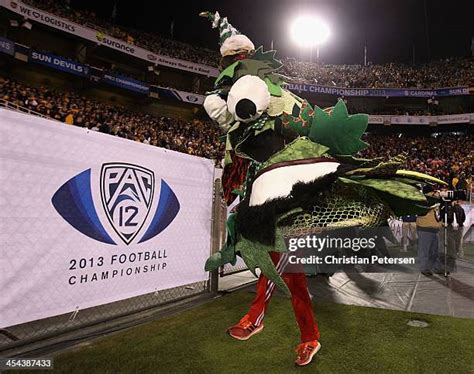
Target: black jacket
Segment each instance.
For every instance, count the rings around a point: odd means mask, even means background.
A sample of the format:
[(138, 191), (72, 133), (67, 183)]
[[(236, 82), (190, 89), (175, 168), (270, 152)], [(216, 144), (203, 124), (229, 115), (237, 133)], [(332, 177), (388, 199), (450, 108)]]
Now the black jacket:
[[(454, 215), (456, 215), (456, 220), (459, 226), (463, 226), (464, 223), (466, 218), (465, 212), (461, 205), (457, 205), (448, 206), (447, 213), (447, 221), (448, 225), (452, 225), (454, 221)], [(442, 221), (444, 222), (444, 216), (445, 212), (444, 211), (444, 206), (441, 210)]]

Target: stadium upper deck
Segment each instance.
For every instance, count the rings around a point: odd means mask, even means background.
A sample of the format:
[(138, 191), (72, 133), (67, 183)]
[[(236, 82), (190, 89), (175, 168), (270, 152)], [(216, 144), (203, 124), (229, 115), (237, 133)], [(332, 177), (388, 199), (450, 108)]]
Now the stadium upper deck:
[[(92, 12), (70, 8), (67, 1), (39, 0), (29, 0), (22, 2), (1, 0), (0, 4), (19, 15), (31, 19), (59, 30), (71, 33), (155, 64), (206, 76), (217, 76), (218, 56), (217, 52), (169, 39), (156, 34), (118, 26), (98, 17)], [(474, 81), (474, 60), (470, 58), (435, 61), (424, 65), (413, 66), (391, 63), (391, 64), (363, 66), (357, 65), (329, 65), (284, 59), (285, 65), (281, 72), (293, 80), (323, 86), (351, 88), (407, 88), (426, 89), (466, 86), (471, 86)], [(31, 6), (41, 9), (45, 13), (36, 11)]]

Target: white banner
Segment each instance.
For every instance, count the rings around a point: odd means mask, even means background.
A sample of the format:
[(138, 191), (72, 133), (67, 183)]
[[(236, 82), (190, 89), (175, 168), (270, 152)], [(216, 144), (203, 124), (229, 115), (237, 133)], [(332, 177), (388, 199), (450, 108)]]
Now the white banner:
[(183, 91), (172, 89), (170, 90), (177, 96), (179, 100), (190, 103), (195, 104), (202, 105), (204, 101), (205, 97), (204, 95)]
[(466, 113), (464, 114), (441, 115), (439, 116), (412, 116), (406, 115), (402, 116), (380, 115), (369, 115), (369, 124), (382, 124), (386, 122), (393, 124), (426, 125), (435, 124), (444, 124), (467, 123), (474, 121), (474, 113)]
[(427, 116), (411, 116), (405, 115), (403, 116), (391, 116), (391, 123), (394, 124), (402, 124), (423, 125), (428, 125), (432, 122), (435, 122), (436, 118), (437, 117)]
[(472, 114), (466, 113), (468, 114), (465, 114), (444, 115), (437, 116), (437, 123), (440, 124), (462, 123), (469, 123)]
[(463, 239), (466, 242), (472, 243), (474, 240), (474, 232), (471, 228), (474, 224), (474, 204), (468, 203), (462, 205), (466, 215), (466, 219), (463, 226), (464, 226)]
[(372, 124), (384, 124), (384, 116), (380, 115), (369, 115), (369, 123)]
[(0, 6), (4, 7), (26, 18), (91, 41), (97, 44), (103, 45), (122, 52), (150, 62), (155, 64), (177, 69), (188, 71), (207, 76), (218, 76), (219, 72), (217, 68), (205, 65), (157, 54), (144, 49), (90, 28), (77, 24), (71, 21), (46, 12), (14, 0), (0, 0)]
[(156, 291), (207, 280), (204, 264), (210, 253), (211, 237), (212, 193), (214, 168), (212, 161), (131, 141), (33, 116), (0, 109), (2, 136), (0, 147), (1, 180), (0, 189), (0, 328), (70, 312)]
[(204, 101), (205, 97), (204, 95), (182, 91), (170, 88), (163, 87), (151, 85), (150, 88), (150, 96), (158, 98), (161, 97), (165, 97), (197, 105), (202, 105)]

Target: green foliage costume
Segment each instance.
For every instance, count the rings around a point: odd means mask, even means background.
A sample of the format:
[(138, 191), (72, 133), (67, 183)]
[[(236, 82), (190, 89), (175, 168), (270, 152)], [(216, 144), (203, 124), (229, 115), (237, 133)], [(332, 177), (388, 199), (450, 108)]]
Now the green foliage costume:
[[(277, 73), (282, 64), (275, 57), (275, 51), (264, 51), (261, 46), (256, 50), (246, 50), (245, 55), (227, 66), (215, 81), (215, 90), (208, 93), (204, 106), (209, 115), (227, 129), (225, 163), (232, 163), (232, 155), (251, 160), (244, 187), (239, 193), (242, 199), (235, 213), (229, 217), (227, 241), (223, 249), (208, 259), (205, 268), (211, 271), (227, 263), (235, 264), (237, 255), (241, 256), (251, 272), (259, 267), (263, 274), (283, 290), (288, 291), (269, 256), (269, 251), (286, 252), (284, 238), (346, 227), (375, 227), (385, 223), (389, 217), (410, 214), (421, 214), (430, 210), (431, 202), (420, 190), (420, 184), (441, 184), (445, 182), (425, 174), (404, 170), (405, 157), (400, 155), (385, 162), (380, 159), (357, 158), (357, 153), (369, 145), (360, 140), (367, 127), (369, 117), (365, 114), (349, 115), (344, 101), (339, 100), (334, 107), (324, 110), (307, 102), (284, 88), (284, 77)], [(211, 12), (203, 14), (217, 24)]]

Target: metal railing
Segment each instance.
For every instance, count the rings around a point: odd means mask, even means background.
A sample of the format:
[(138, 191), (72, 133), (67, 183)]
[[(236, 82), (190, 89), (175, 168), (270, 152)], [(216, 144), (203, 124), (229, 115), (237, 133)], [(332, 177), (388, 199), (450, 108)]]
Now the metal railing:
[(63, 123), (62, 122), (58, 120), (35, 111), (25, 107), (0, 98), (0, 107), (1, 107), (15, 111), (32, 115), (39, 116), (39, 117), (59, 122)]
[(159, 306), (178, 301), (209, 291), (209, 280), (155, 292), (107, 304), (101, 305), (56, 316), (0, 329), (0, 357), (3, 351), (8, 350), (31, 343), (57, 336), (61, 334), (101, 323), (109, 322), (114, 319), (126, 316)]

